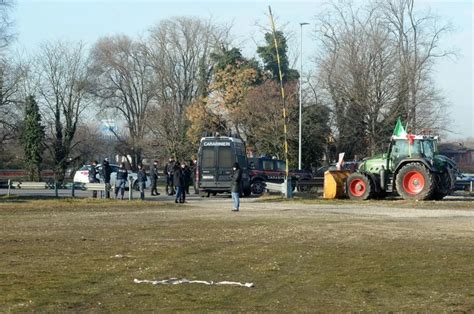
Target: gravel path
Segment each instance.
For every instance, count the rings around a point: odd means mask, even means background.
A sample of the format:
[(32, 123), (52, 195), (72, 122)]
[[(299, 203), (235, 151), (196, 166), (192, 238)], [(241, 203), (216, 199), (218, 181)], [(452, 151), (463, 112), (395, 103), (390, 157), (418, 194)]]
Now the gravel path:
[[(414, 203), (415, 206), (410, 208), (410, 203), (398, 207), (395, 200), (393, 205), (388, 202), (362, 202), (358, 203), (350, 202), (333, 202), (308, 204), (300, 201), (262, 201), (256, 198), (252, 199), (241, 199), (241, 212), (254, 214), (260, 212), (266, 215), (281, 212), (294, 212), (300, 215), (306, 215), (326, 213), (337, 214), (347, 214), (355, 216), (378, 216), (392, 218), (449, 218), (464, 217), (470, 219), (474, 223), (474, 202), (470, 201), (452, 201), (430, 202), (425, 203), (427, 208), (417, 208), (418, 204)], [(231, 206), (231, 200), (226, 198), (216, 198), (203, 201), (194, 202), (190, 199), (190, 204), (201, 209), (224, 210), (230, 210)]]

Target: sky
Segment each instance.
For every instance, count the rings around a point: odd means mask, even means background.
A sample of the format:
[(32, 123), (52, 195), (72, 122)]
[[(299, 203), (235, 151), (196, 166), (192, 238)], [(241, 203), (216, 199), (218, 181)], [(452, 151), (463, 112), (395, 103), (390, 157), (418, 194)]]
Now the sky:
[[(98, 38), (109, 35), (123, 34), (131, 36), (145, 36), (148, 29), (162, 20), (180, 16), (192, 16), (212, 19), (217, 23), (233, 23), (232, 33), (235, 39), (234, 44), (242, 48), (245, 57), (254, 57), (257, 45), (262, 44), (264, 29), (269, 27), (268, 6), (271, 5), (278, 29), (283, 29), (285, 33), (290, 36), (289, 44), (290, 56), (294, 56), (294, 67), (299, 68), (298, 56), (300, 48), (300, 22), (311, 23), (303, 28), (303, 73), (315, 68), (310, 59), (316, 48), (313, 30), (314, 16), (320, 12), (322, 5), (321, 0), (303, 1), (296, 0), (260, 1), (212, 0), (204, 1), (178, 0), (172, 1), (144, 0), (16, 0), (16, 6), (11, 16), (14, 20), (17, 39), (11, 48), (15, 50), (33, 51), (45, 40), (53, 40), (83, 41), (92, 45)], [(474, 6), (471, 0), (425, 0), (416, 2), (423, 10), (428, 8), (445, 22), (450, 22), (453, 26), (453, 32), (443, 38), (442, 48), (456, 50), (456, 58), (444, 58), (435, 65), (435, 82), (450, 104), (448, 111), (452, 122), (448, 128), (453, 132), (447, 135), (451, 139), (474, 137), (473, 56), (473, 41), (474, 35), (473, 16)]]

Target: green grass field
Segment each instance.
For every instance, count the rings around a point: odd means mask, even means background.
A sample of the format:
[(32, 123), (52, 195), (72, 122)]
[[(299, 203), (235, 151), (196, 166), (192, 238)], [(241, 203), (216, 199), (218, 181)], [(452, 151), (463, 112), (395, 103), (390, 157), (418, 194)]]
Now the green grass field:
[[(268, 200), (243, 207), (240, 213), (230, 213), (230, 200), (189, 202), (183, 206), (159, 202), (125, 202), (81, 200), (4, 200), (0, 201), (0, 312), (72, 312), (209, 311), (334, 312), (371, 311), (474, 312), (474, 227), (472, 218), (427, 218), (423, 219), (344, 214), (319, 210), (319, 206), (338, 206), (327, 203), (300, 210), (291, 202), (278, 203)], [(203, 280), (253, 282), (254, 288), (194, 285), (157, 286), (133, 283), (134, 279), (166, 279), (172, 277)]]

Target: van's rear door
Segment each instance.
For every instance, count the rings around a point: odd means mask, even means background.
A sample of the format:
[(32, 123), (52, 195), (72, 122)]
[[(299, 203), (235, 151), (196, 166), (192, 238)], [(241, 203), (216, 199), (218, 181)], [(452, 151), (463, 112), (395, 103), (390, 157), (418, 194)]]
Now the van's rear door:
[(225, 182), (229, 182), (230, 187), (230, 176), (232, 172), (232, 168), (234, 161), (235, 157), (231, 150), (231, 146), (217, 146), (218, 150), (217, 167), (218, 175), (217, 179), (220, 183)]
[(201, 154), (201, 167), (200, 171), (201, 177), (201, 181), (204, 185), (207, 182), (212, 182), (214, 183), (217, 179), (216, 162), (217, 160), (216, 155), (217, 151), (215, 146), (203, 146)]

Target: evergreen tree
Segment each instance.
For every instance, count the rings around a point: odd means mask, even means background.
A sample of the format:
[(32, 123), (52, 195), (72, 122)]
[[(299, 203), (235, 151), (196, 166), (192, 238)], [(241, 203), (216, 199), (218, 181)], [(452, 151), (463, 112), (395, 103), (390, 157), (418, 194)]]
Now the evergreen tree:
[(253, 69), (257, 75), (257, 76), (251, 85), (260, 85), (263, 81), (263, 77), (262, 72), (257, 60), (253, 59), (248, 59), (242, 56), (241, 52), (239, 48), (233, 48), (229, 50), (223, 49), (210, 55), (214, 63), (213, 69), (215, 74), (224, 71), (229, 70), (229, 68)]
[[(274, 37), (272, 33), (266, 33), (265, 36), (266, 45), (258, 47), (257, 52), (263, 61), (265, 70), (270, 72), (273, 80), (279, 80), (279, 71), (278, 67), (277, 56), (274, 43)], [(290, 69), (288, 57), (287, 52), (288, 48), (286, 39), (281, 31), (276, 31), (276, 38), (280, 60), (281, 67), (283, 79), (284, 82), (295, 80), (299, 78), (299, 74), (297, 70), (293, 69)]]
[(40, 168), (42, 160), (42, 153), (44, 149), (44, 141), (45, 133), (44, 128), (41, 124), (41, 117), (38, 105), (34, 97), (35, 96), (27, 96), (25, 104), (25, 115), (23, 123), (23, 127), (21, 137), (21, 141), (23, 145), (25, 156), (24, 164), (30, 181), (40, 181)]

